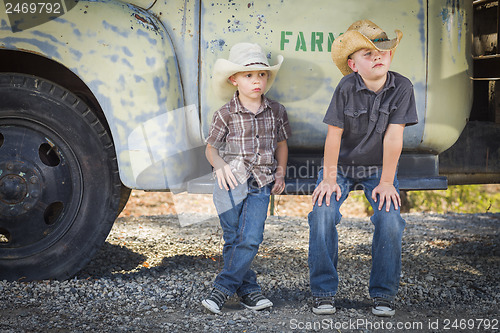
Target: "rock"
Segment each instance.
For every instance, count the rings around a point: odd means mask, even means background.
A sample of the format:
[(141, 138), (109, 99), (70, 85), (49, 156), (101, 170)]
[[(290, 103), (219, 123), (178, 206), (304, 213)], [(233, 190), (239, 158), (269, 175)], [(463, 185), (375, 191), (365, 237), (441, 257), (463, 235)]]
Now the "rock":
[[(270, 217), (266, 223), (264, 239), (253, 265), (264, 293), (275, 304), (271, 310), (251, 311), (239, 305), (236, 296), (230, 299), (220, 315), (212, 314), (201, 306), (201, 301), (210, 291), (215, 277), (222, 267), (222, 233), (218, 223), (197, 223), (182, 227), (172, 214), (151, 217), (121, 218), (116, 221), (105, 245), (98, 252), (93, 260), (75, 277), (66, 281), (10, 282), (0, 280), (0, 332), (64, 331), (77, 332), (119, 332), (138, 331), (169, 332), (270, 332), (313, 331), (304, 329), (294, 329), (293, 324), (321, 322), (323, 318), (312, 314), (307, 258), (308, 250), (308, 229), (307, 218)], [(463, 214), (447, 215), (412, 213), (404, 215), (408, 225), (404, 233), (403, 262), (401, 284), (396, 300), (396, 315), (394, 321), (405, 321), (410, 314), (412, 322), (426, 323), (447, 318), (462, 318), (465, 312), (468, 318), (495, 318), (499, 301), (500, 287), (497, 281), (500, 275), (499, 252), (498, 226), (500, 222), (500, 214)], [(373, 230), (368, 219), (344, 217), (338, 228), (340, 237), (339, 272), (341, 278), (337, 297), (337, 312), (333, 318), (334, 323), (356, 321), (375, 322), (371, 310), (371, 302), (367, 293), (370, 272), (371, 234)], [(474, 246), (468, 249), (471, 241), (476, 239)], [(453, 246), (441, 247), (452, 242)]]

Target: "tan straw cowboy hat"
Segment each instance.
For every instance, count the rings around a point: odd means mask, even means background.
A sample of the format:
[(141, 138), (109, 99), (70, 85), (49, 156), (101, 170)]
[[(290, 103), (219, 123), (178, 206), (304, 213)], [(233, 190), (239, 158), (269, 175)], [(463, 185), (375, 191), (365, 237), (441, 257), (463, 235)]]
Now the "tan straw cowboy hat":
[(226, 100), (230, 99), (234, 94), (237, 88), (229, 81), (229, 77), (236, 73), (240, 72), (266, 70), (269, 72), (269, 76), (266, 88), (265, 93), (270, 89), (276, 77), (276, 75), (283, 61), (283, 56), (279, 55), (277, 57), (278, 62), (275, 66), (270, 66), (266, 56), (258, 44), (246, 43), (237, 43), (230, 50), (228, 59), (217, 59), (214, 65), (213, 78), (213, 85), (214, 91), (219, 98)]
[(344, 76), (353, 72), (348, 65), (348, 57), (355, 52), (361, 49), (376, 49), (380, 51), (392, 51), (391, 60), (399, 43), (402, 38), (403, 34), (400, 30), (395, 30), (396, 38), (392, 39), (389, 39), (386, 33), (374, 23), (368, 20), (361, 20), (353, 23), (346, 32), (333, 41), (331, 54), (334, 62), (342, 73)]

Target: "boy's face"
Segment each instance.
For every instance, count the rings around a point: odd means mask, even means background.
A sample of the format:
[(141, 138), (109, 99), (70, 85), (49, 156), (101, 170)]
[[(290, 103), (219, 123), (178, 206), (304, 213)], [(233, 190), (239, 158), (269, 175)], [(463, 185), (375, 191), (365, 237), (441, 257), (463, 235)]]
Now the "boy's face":
[(390, 65), (391, 61), (391, 51), (381, 51), (374, 49), (362, 49), (353, 53), (348, 60), (348, 65), (354, 72), (358, 72), (364, 80), (375, 80), (385, 76), (389, 70)]
[(241, 97), (252, 99), (260, 99), (262, 94), (265, 92), (269, 75), (267, 71), (263, 70), (261, 71), (255, 71), (239, 72), (231, 76), (230, 80), (237, 88)]

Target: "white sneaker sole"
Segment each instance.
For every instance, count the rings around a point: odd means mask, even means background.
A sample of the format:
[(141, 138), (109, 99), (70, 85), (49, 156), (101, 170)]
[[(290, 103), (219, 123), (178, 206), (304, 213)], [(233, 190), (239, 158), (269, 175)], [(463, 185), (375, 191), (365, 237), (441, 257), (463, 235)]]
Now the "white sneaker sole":
[(377, 316), (382, 317), (391, 317), (395, 315), (395, 310), (386, 308), (387, 309), (382, 309), (372, 308), (372, 313)]
[(250, 306), (242, 302), (239, 303), (249, 309), (257, 311), (260, 310), (264, 310), (262, 309), (268, 308), (273, 306), (273, 304), (271, 301), (267, 300), (267, 301), (261, 304), (259, 304), (255, 306)]
[(203, 300), (202, 303), (203, 306), (211, 312), (215, 314), (220, 314), (221, 312), (221, 310), (220, 310), (211, 304), (206, 300)]
[(313, 307), (312, 310), (313, 313), (316, 314), (320, 315), (333, 314), (336, 312), (336, 308), (334, 307), (321, 308), (317, 308)]

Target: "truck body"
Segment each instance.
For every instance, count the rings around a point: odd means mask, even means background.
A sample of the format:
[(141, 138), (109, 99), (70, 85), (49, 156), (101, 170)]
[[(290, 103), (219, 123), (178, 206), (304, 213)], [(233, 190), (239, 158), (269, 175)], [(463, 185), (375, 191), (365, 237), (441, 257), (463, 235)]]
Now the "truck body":
[[(408, 77), (414, 84), (419, 123), (406, 129), (399, 171), (401, 189), (444, 189), (449, 185), (445, 174), (440, 174), (439, 156), (458, 141), (469, 120), (473, 101), (472, 33), (473, 3), (467, 0), (376, 1), (371, 0), (306, 2), (295, 0), (267, 1), (137, 0), (126, 2), (115, 0), (50, 0), (52, 12), (58, 2), (61, 12), (42, 15), (39, 7), (33, 12), (19, 0), (5, 0), (0, 16), (0, 237), (0, 278), (19, 279), (68, 278), (82, 268), (104, 241), (116, 217), (125, 204), (131, 189), (200, 193), (212, 193), (211, 168), (204, 156), (205, 142), (213, 113), (224, 104), (212, 91), (211, 76), (216, 58), (226, 58), (230, 47), (240, 41), (259, 43), (266, 51), (272, 65), (279, 53), (286, 59), (268, 96), (286, 106), (293, 134), (288, 143), (290, 152), (286, 183), (286, 194), (311, 194), (320, 167), (327, 127), (322, 120), (336, 85), (341, 77), (330, 56), (332, 42), (355, 20), (369, 18), (390, 34), (397, 28), (405, 33), (390, 68)], [(498, 143), (495, 150), (488, 148), (489, 167), (454, 169), (454, 173), (474, 174), (474, 182), (499, 182)], [(448, 159), (451, 166), (464, 156), (451, 154)], [(498, 134), (496, 126), (490, 133), (494, 138)]]

